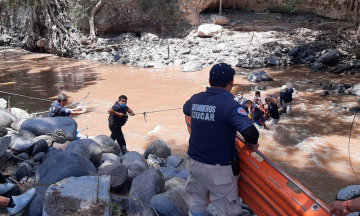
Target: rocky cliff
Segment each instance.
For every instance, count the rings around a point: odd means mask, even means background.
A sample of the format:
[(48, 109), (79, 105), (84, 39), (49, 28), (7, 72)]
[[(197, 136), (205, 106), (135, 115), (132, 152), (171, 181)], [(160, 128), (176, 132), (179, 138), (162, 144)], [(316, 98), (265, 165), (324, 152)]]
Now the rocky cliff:
[[(121, 33), (129, 31), (139, 31), (154, 30), (162, 32), (167, 30), (171, 27), (182, 25), (183, 26), (188, 24), (197, 25), (199, 16), (202, 12), (217, 10), (220, 4), (220, 0), (155, 0), (151, 1), (145, 0), (130, 0), (124, 1), (114, 0), (108, 2), (100, 9), (95, 18), (95, 26), (99, 33)], [(296, 12), (307, 13), (312, 13), (329, 18), (353, 21), (354, 18), (355, 4), (353, 0), (305, 0), (304, 2), (296, 5)], [(271, 12), (289, 12), (292, 8), (285, 5), (289, 0), (223, 0), (222, 5), (222, 9), (239, 9), (244, 11)]]

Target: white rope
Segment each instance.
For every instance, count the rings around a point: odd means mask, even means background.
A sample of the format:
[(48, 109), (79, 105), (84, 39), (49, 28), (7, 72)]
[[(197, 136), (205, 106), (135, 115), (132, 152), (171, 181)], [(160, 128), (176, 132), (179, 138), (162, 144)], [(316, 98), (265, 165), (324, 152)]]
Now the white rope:
[(2, 91), (0, 91), (0, 93), (4, 93), (5, 94), (18, 96), (23, 97), (34, 99), (41, 100), (43, 101), (52, 102), (52, 100), (39, 98), (37, 97), (30, 96), (19, 94), (13, 93)]

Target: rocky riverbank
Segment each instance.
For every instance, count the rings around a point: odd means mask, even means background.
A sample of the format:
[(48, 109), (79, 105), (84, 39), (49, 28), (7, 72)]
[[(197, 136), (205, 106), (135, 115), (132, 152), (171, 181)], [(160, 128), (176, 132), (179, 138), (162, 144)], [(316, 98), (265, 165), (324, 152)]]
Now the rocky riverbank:
[[(76, 140), (77, 123), (70, 118), (30, 118), (20, 115), (16, 116), (4, 108), (0, 108), (0, 167), (8, 182), (16, 182), (16, 187), (2, 196), (8, 197), (17, 195), (29, 188), (36, 188), (36, 195), (27, 208), (18, 214), (34, 216), (58, 214), (65, 215), (165, 215), (188, 215), (188, 199), (185, 189), (186, 180), (189, 173), (185, 167), (186, 159), (183, 157), (172, 155), (172, 151), (166, 142), (162, 140), (157, 140), (150, 144), (143, 154), (133, 151), (122, 155), (118, 144), (106, 135), (100, 135), (86, 139)], [(244, 215), (252, 215), (252, 211), (244, 204)], [(208, 214), (216, 216), (212, 205), (208, 205)], [(5, 100), (0, 99), (2, 105), (6, 105)]]
[[(246, 68), (259, 68), (277, 66), (286, 66), (296, 64), (306, 64), (314, 71), (325, 71), (337, 74), (345, 73), (352, 74), (359, 72), (360, 64), (356, 50), (350, 49), (336, 33), (339, 26), (347, 24), (345, 23), (308, 15), (301, 15), (295, 16), (287, 14), (278, 14), (274, 13), (264, 14), (257, 14), (253, 13), (251, 17), (243, 14), (236, 15), (230, 14), (228, 16), (206, 15), (201, 16), (200, 20), (202, 24), (196, 27), (184, 29), (185, 36), (160, 35), (144, 32), (126, 33), (115, 36), (101, 37), (86, 46), (83, 52), (74, 58), (149, 68), (157, 69), (166, 67), (183, 66), (183, 72), (193, 72), (220, 62), (225, 62), (235, 67)], [(0, 45), (7, 45), (20, 46), (24, 37), (21, 33), (9, 32), (0, 38)], [(46, 39), (41, 39), (36, 43), (40, 48), (46, 46)]]

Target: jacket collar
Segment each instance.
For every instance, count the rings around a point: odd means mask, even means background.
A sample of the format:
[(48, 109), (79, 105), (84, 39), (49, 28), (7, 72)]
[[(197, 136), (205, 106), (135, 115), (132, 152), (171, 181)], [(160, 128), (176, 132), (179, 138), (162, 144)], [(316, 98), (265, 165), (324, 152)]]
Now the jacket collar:
[(234, 98), (234, 95), (229, 92), (226, 90), (221, 88), (217, 88), (207, 87), (206, 89), (206, 93), (217, 94), (221, 94), (225, 95), (225, 96), (230, 98)]

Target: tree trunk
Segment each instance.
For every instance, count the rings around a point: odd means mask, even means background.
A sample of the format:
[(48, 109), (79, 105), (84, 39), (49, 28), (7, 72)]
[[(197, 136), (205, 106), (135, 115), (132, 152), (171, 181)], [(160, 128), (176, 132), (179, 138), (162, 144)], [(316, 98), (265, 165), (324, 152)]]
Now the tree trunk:
[(79, 37), (79, 33), (76, 27), (72, 26), (68, 15), (70, 10), (71, 5), (68, 1), (58, 0), (40, 0), (35, 2), (35, 4), (31, 6), (32, 9), (25, 26), (27, 47), (32, 50), (40, 50), (45, 48), (37, 46), (37, 41), (42, 38), (46, 39), (45, 50), (60, 56), (74, 56), (80, 54), (82, 51), (82, 46)]
[(96, 38), (96, 34), (94, 24), (94, 19), (97, 12), (103, 5), (105, 1), (106, 0), (99, 0), (99, 1), (94, 7), (91, 12), (90, 19), (89, 17), (90, 31), (90, 37), (92, 38)]
[(222, 0), (220, 0), (219, 11), (219, 15), (222, 15)]

